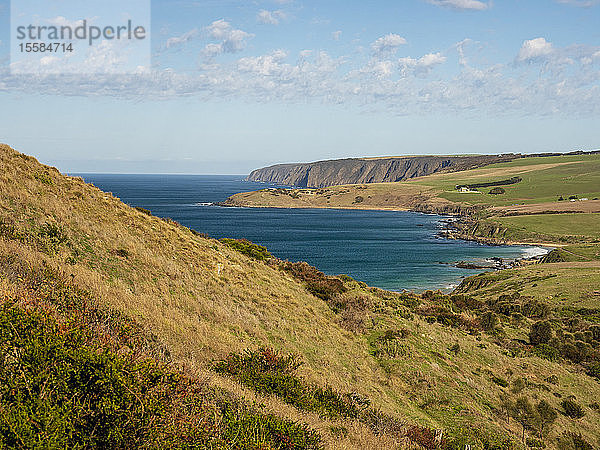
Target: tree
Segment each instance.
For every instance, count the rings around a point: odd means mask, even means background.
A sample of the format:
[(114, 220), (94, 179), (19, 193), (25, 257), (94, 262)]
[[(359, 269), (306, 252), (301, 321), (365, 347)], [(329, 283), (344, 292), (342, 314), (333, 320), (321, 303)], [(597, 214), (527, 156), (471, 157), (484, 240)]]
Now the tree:
[(545, 344), (549, 342), (553, 336), (552, 327), (550, 323), (546, 321), (538, 321), (531, 326), (530, 335), (529, 333), (530, 342), (534, 345)]
[(515, 415), (515, 404), (510, 395), (509, 395), (505, 393), (501, 393), (499, 396), (500, 398), (501, 406), (506, 414), (506, 417), (507, 423), (510, 423), (510, 417), (514, 417)]
[(521, 397), (516, 400), (513, 409), (513, 417), (521, 424), (522, 428), (522, 439), (525, 443), (525, 430), (535, 428), (535, 426), (539, 421), (539, 417), (536, 412), (530, 401), (525, 397)]
[(557, 413), (555, 409), (545, 400), (541, 400), (536, 406), (536, 411), (539, 417), (540, 427), (540, 436), (542, 436), (545, 427), (550, 426), (554, 423), (557, 418)]

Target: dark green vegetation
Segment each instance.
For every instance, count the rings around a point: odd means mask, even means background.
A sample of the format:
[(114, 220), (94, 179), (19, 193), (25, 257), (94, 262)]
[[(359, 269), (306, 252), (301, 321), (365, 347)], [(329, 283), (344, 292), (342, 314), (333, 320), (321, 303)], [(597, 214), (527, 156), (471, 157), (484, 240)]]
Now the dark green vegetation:
[(226, 359), (215, 363), (215, 372), (232, 376), (245, 385), (264, 394), (274, 394), (282, 398), (285, 402), (304, 410), (317, 412), (323, 416), (331, 418), (356, 418), (369, 406), (369, 401), (355, 393), (341, 394), (336, 392), (330, 387), (320, 387), (311, 385), (298, 376), (296, 371), (301, 365), (300, 359), (293, 355), (282, 356), (272, 349), (268, 348), (262, 348), (256, 351), (249, 351), (239, 354), (230, 354)]
[(272, 256), (265, 247), (253, 243), (245, 239), (232, 239), (226, 238), (221, 240), (221, 242), (242, 254), (254, 259), (261, 261), (266, 261), (272, 258)]
[[(458, 185), (456, 185), (455, 189), (458, 190), (462, 188), (475, 189), (488, 187), (499, 186), (503, 186), (510, 185), (518, 183), (522, 181), (522, 177), (512, 177), (512, 178), (504, 180), (495, 181), (478, 183)], [(498, 192), (494, 192), (490, 191), (490, 193), (500, 193)]]
[(3, 296), (0, 310), (0, 448), (161, 448), (167, 446), (205, 448), (280, 448), (297, 448), (316, 449), (321, 447), (320, 435), (303, 425), (258, 411), (237, 401), (224, 392), (212, 389), (170, 365), (167, 350), (163, 348), (136, 323), (113, 312), (100, 309), (90, 294), (77, 288), (61, 274), (44, 267), (36, 269), (22, 267), (13, 259), (2, 258), (2, 270), (18, 282), (14, 295)]

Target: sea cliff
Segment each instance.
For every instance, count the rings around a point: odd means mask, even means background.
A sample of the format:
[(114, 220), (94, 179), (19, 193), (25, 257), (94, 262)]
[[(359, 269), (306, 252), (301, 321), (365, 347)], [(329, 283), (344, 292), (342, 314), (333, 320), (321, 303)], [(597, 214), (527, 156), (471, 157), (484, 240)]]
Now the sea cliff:
[(476, 168), (499, 162), (505, 162), (517, 159), (521, 155), (507, 154), (505, 155), (448, 156), (428, 156), (364, 159), (347, 159), (320, 161), (311, 163), (281, 164), (255, 170), (247, 177), (248, 181), (258, 181), (297, 187), (304, 187), (318, 188), (336, 185), (387, 182), (396, 182), (441, 172), (452, 172)]

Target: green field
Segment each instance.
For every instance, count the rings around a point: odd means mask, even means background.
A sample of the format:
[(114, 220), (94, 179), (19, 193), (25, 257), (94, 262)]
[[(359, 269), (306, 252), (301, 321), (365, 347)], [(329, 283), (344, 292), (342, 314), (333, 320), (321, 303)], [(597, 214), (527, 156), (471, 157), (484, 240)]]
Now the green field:
[[(564, 156), (520, 159), (505, 163), (496, 164), (473, 170), (425, 177), (409, 182), (411, 184), (426, 185), (443, 191), (439, 196), (451, 201), (498, 206), (506, 206), (514, 204), (550, 202), (557, 201), (560, 196), (567, 198), (572, 195), (578, 195), (579, 198), (586, 197), (590, 199), (600, 197), (600, 155), (579, 155), (577, 156)], [(520, 176), (523, 180), (518, 184), (503, 186), (507, 193), (500, 195), (488, 195), (490, 188), (480, 188), (482, 194), (460, 193), (455, 190), (455, 185), (470, 183), (477, 183), (503, 180), (515, 176)]]
[(582, 236), (596, 239), (600, 239), (600, 214), (542, 214), (540, 215), (533, 215), (502, 217), (494, 219), (506, 227), (512, 230), (530, 233), (539, 233), (556, 236)]

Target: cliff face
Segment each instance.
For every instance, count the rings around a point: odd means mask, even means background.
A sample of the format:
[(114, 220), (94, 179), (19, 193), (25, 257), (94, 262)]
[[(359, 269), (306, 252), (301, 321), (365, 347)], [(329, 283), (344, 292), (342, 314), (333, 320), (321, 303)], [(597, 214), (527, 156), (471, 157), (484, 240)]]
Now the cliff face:
[(248, 181), (259, 181), (290, 186), (317, 188), (345, 184), (358, 184), (401, 181), (442, 171), (451, 172), (479, 167), (499, 162), (506, 162), (520, 157), (520, 155), (503, 155), (449, 156), (430, 156), (372, 159), (348, 159), (321, 161), (312, 163), (282, 164), (255, 170), (248, 177)]

